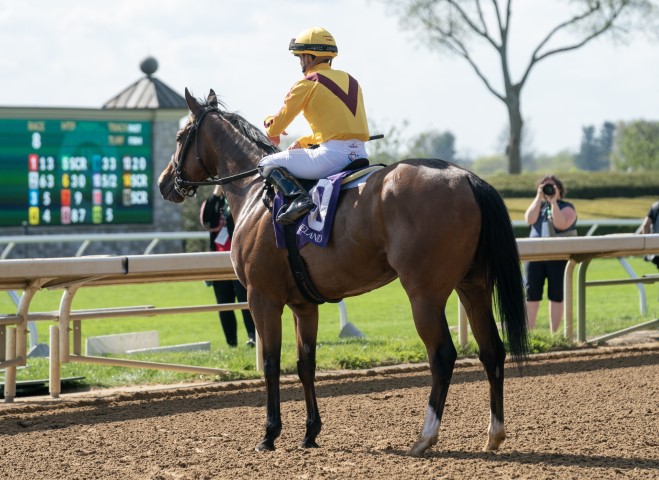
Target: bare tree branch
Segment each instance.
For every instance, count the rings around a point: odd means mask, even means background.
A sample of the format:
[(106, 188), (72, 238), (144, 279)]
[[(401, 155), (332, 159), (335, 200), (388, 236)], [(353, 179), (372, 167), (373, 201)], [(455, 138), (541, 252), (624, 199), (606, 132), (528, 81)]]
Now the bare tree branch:
[(595, 14), (602, 8), (600, 2), (595, 2), (583, 14), (575, 16), (552, 29), (536, 48), (533, 53), (530, 61), (524, 74), (519, 82), (520, 86), (524, 84), (533, 66), (542, 60), (550, 56), (578, 49), (582, 47), (611, 28), (616, 20), (627, 5), (627, 2), (622, 2), (617, 9), (614, 10), (604, 24), (580, 41), (570, 45), (549, 50), (544, 53), (539, 55), (540, 50), (546, 45), (557, 32), (582, 21)]
[(476, 6), (481, 24), (484, 32), (489, 35), (486, 22), (485, 22), (480, 0), (475, 0), (476, 2)]
[(600, 8), (597, 3), (594, 4), (586, 11), (583, 14), (575, 16), (558, 25), (552, 29), (538, 45), (532, 54), (532, 58), (536, 58), (541, 49), (551, 40), (556, 33), (589, 17), (598, 12)]
[(498, 27), (499, 27), (500, 32), (502, 29), (502, 21), (501, 17), (497, 0), (491, 0), (494, 8)]
[[(441, 44), (448, 48), (449, 50), (465, 59), (469, 64), (491, 93), (505, 103), (505, 96), (496, 90), (485, 75), (478, 66), (469, 53), (469, 51), (464, 42), (457, 37), (449, 27), (449, 30), (442, 28), (442, 24), (439, 18), (435, 15), (433, 11), (425, 10), (425, 16), (418, 16), (417, 18), (425, 28), (431, 31), (437, 32), (438, 37), (436, 40)], [(454, 4), (453, 0), (448, 0), (448, 3)], [(465, 18), (461, 13), (463, 20)]]
[(482, 72), (469, 54), (469, 53), (465, 46), (457, 39), (453, 39), (456, 45), (449, 45), (449, 48), (452, 48), (453, 51), (464, 58), (470, 65), (475, 72), (478, 77), (482, 80), (486, 87), (489, 91), (503, 102), (506, 103), (506, 97), (497, 91), (490, 83), (486, 76)]
[(613, 13), (610, 19), (606, 21), (604, 25), (595, 31), (590, 35), (584, 38), (582, 41), (569, 46), (558, 48), (548, 51), (538, 57), (537, 58), (537, 62), (551, 55), (580, 48), (587, 43), (598, 36), (604, 33), (612, 27), (615, 20), (620, 14), (622, 10), (622, 8)]
[(510, 24), (510, 20), (512, 13), (512, 0), (508, 0), (506, 8), (506, 30), (508, 30)]
[(445, 0), (449, 5), (456, 9), (467, 26), (473, 31), (482, 37), (496, 49), (499, 48), (495, 41), (488, 33), (486, 29), (482, 30), (478, 27), (463, 8), (454, 0)]

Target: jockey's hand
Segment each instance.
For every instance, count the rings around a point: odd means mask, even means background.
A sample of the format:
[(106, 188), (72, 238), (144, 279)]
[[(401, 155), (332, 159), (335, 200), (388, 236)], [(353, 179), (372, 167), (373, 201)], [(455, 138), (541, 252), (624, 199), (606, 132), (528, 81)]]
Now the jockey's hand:
[[(268, 136), (268, 138), (274, 145), (279, 146), (280, 144), (280, 136), (278, 135), (276, 136)], [(282, 131), (281, 135), (288, 135), (286, 131)]]
[(301, 144), (296, 140), (295, 142), (291, 144), (288, 148), (288, 150), (299, 149), (303, 148)]

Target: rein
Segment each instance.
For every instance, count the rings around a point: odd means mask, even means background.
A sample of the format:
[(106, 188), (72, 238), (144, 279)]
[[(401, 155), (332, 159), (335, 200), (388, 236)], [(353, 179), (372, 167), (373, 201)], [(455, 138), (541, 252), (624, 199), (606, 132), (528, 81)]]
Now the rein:
[(194, 182), (186, 180), (180, 180), (179, 184), (186, 186), (199, 186), (218, 185), (222, 185), (226, 184), (231, 183), (235, 181), (255, 175), (259, 172), (257, 168), (231, 176), (225, 177), (213, 177), (211, 180)]
[[(252, 176), (258, 173), (258, 169), (254, 169), (231, 176), (219, 178), (211, 173), (199, 155), (198, 138), (197, 131), (206, 115), (211, 112), (215, 112), (221, 115), (220, 109), (214, 106), (212, 107), (207, 107), (192, 125), (177, 159), (174, 162), (174, 188), (181, 196), (190, 198), (195, 197), (199, 186), (218, 185), (224, 185), (245, 178)], [(184, 158), (193, 137), (195, 140), (196, 161), (200, 163), (202, 167), (208, 175), (209, 180), (201, 181), (191, 181), (183, 179), (183, 172), (182, 167)]]

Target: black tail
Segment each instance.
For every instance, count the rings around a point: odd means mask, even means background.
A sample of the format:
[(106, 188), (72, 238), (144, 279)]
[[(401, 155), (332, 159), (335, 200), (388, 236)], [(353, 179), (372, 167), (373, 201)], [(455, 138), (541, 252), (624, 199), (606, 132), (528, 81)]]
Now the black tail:
[(481, 210), (481, 232), (479, 242), (479, 249), (486, 260), (488, 272), (488, 283), (495, 288), (495, 305), (504, 328), (513, 362), (522, 363), (528, 355), (529, 347), (524, 291), (519, 255), (510, 217), (500, 194), (489, 184), (475, 175), (469, 175), (469, 182)]

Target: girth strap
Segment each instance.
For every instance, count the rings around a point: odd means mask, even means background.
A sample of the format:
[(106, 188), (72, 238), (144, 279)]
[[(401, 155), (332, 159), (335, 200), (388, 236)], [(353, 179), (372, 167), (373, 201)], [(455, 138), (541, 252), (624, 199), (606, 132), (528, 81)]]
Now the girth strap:
[(296, 240), (297, 225), (293, 224), (284, 226), (285, 235), (288, 252), (288, 261), (296, 284), (302, 295), (308, 301), (315, 304), (321, 304), (326, 302), (333, 303), (338, 303), (342, 299), (327, 299), (318, 292), (310, 278), (306, 264), (303, 258), (299, 253)]

